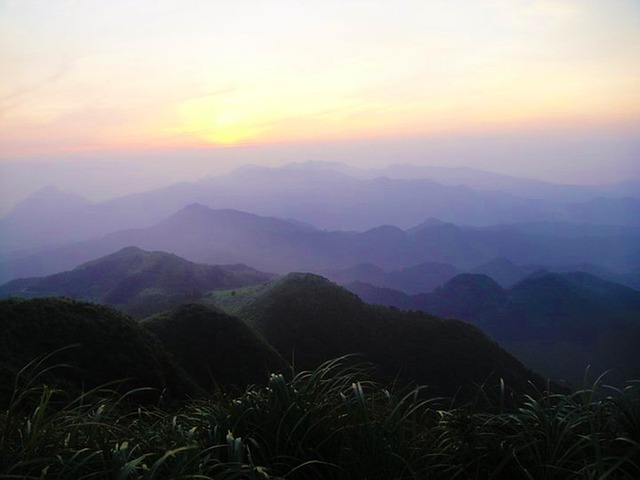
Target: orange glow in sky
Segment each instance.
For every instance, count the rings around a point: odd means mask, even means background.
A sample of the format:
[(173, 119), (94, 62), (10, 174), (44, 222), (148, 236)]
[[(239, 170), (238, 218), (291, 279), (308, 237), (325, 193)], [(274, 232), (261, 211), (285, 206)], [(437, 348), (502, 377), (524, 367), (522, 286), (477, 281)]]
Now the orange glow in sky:
[(629, 0), (502, 0), (464, 1), (382, 0), (374, 2), (331, 0), (320, 2), (239, 0), (235, 1), (61, 1), (10, 0), (0, 3), (0, 158), (93, 149), (170, 148), (207, 145), (218, 146), (331, 139), (416, 136), (564, 123), (574, 125), (604, 121), (627, 125), (640, 120), (640, 3)]

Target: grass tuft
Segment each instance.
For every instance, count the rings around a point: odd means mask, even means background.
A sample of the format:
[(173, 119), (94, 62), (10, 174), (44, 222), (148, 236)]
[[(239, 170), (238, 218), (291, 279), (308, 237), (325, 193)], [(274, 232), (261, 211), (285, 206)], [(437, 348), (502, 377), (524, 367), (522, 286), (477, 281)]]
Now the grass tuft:
[(62, 390), (38, 383), (48, 359), (35, 360), (18, 374), (10, 406), (0, 414), (0, 478), (82, 478), (141, 479), (180, 478), (205, 479), (458, 479), (640, 479), (640, 382), (633, 382), (621, 390), (605, 386), (600, 378), (592, 386), (570, 394), (540, 392), (515, 399), (503, 381), (493, 389), (481, 387), (473, 403), (455, 407), (445, 399), (427, 399), (422, 388), (399, 392), (368, 380), (366, 366), (355, 366), (345, 357), (327, 362), (315, 370), (288, 375), (272, 375), (265, 386), (248, 388), (238, 396), (220, 392), (195, 400), (172, 412), (156, 407), (140, 407), (131, 402), (132, 395), (121, 395), (107, 385), (71, 398)]

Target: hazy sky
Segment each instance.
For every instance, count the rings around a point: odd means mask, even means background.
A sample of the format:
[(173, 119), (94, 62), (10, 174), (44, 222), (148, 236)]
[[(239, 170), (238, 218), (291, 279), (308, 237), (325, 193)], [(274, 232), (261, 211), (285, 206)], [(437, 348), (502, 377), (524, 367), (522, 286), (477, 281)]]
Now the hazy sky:
[(277, 165), (286, 159), (345, 160), (358, 164), (412, 161), (416, 163), (459, 164), (560, 181), (588, 182), (609, 181), (640, 175), (640, 3), (636, 0), (364, 0), (209, 0), (0, 0), (0, 161), (57, 161), (144, 157), (149, 162), (149, 152), (195, 160), (201, 172), (231, 166), (252, 148), (251, 162)]

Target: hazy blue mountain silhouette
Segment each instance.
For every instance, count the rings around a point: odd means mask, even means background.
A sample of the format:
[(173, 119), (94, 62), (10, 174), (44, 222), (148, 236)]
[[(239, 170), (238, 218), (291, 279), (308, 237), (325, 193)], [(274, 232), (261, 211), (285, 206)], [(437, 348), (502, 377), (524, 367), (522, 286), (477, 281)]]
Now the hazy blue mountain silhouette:
[(519, 266), (504, 257), (498, 257), (473, 269), (470, 273), (482, 274), (490, 277), (503, 287), (510, 287), (528, 275), (542, 268), (538, 266)]
[(463, 185), (477, 190), (500, 191), (530, 198), (547, 199), (576, 202), (585, 201), (599, 197), (621, 197), (640, 198), (640, 180), (635, 179), (604, 186), (559, 184), (533, 179), (503, 174), (465, 167), (421, 166), (406, 164), (394, 164), (382, 168), (360, 169), (333, 162), (305, 162), (297, 165), (311, 169), (318, 169), (323, 168), (338, 171), (361, 178), (371, 178), (384, 177), (396, 179), (428, 179), (449, 186)]
[(234, 288), (263, 283), (274, 276), (258, 271), (241, 264), (217, 266), (195, 264), (175, 255), (157, 251), (148, 252), (135, 247), (127, 247), (114, 253), (81, 265), (69, 271), (41, 278), (28, 278), (15, 280), (0, 286), (0, 296), (44, 297), (49, 296), (67, 296), (79, 300), (92, 301), (112, 306), (132, 315), (140, 317), (175, 307), (187, 301), (196, 299), (205, 293), (214, 289)]
[(504, 289), (489, 277), (478, 274), (464, 274), (457, 276), (432, 292), (413, 296), (368, 285), (355, 283), (347, 287), (369, 303), (421, 310), (445, 318), (457, 318), (477, 325), (533, 368), (556, 378), (568, 378), (577, 386), (589, 363), (597, 370), (616, 369), (613, 378), (622, 381), (640, 375), (640, 354), (631, 339), (640, 339), (640, 292), (622, 285), (607, 281), (583, 272), (553, 273), (538, 270), (508, 289)]
[(365, 301), (392, 306), (414, 308), (447, 318), (458, 318), (478, 325), (497, 339), (507, 341), (536, 338), (542, 340), (580, 339), (591, 342), (601, 331), (630, 323), (640, 323), (640, 291), (581, 272), (553, 273), (542, 270), (533, 273), (509, 289), (505, 289), (487, 275), (466, 273), (456, 276), (432, 292), (399, 297), (401, 304), (386, 302), (380, 299), (393, 298), (388, 290), (379, 290), (372, 286), (365, 290), (362, 285), (354, 285), (353, 290), (362, 295)]
[[(523, 186), (539, 182), (465, 170), (433, 177), (449, 179), (449, 184), (444, 185), (425, 176), (408, 178), (381, 176), (356, 177), (353, 169), (335, 167), (328, 163), (325, 168), (311, 167), (305, 164), (294, 164), (277, 168), (247, 166), (226, 175), (190, 182), (179, 183), (151, 191), (126, 196), (94, 204), (82, 202), (69, 206), (60, 200), (37, 203), (38, 193), (5, 217), (2, 231), (9, 232), (3, 241), (5, 253), (19, 249), (27, 250), (68, 241), (81, 241), (125, 229), (151, 226), (189, 204), (198, 203), (217, 209), (233, 209), (309, 223), (323, 229), (334, 230), (365, 230), (388, 224), (407, 229), (431, 217), (458, 224), (481, 226), (496, 224), (530, 222), (559, 222), (640, 226), (640, 198), (615, 196), (615, 188), (608, 198), (598, 190), (595, 194), (559, 199), (552, 192), (572, 189), (566, 186), (549, 186), (549, 194), (534, 194)], [(480, 188), (485, 182), (498, 188)], [(625, 195), (628, 189), (621, 188), (617, 195)]]
[(501, 286), (506, 288), (511, 287), (528, 276), (535, 272), (545, 271), (549, 273), (559, 273), (582, 272), (616, 283), (618, 283), (637, 290), (640, 289), (640, 271), (628, 271), (625, 273), (617, 273), (605, 267), (586, 262), (569, 264), (551, 265), (532, 264), (518, 265), (503, 257), (498, 257), (473, 269), (468, 273), (475, 273), (484, 274), (496, 280)]
[(84, 213), (92, 206), (89, 201), (80, 196), (66, 193), (54, 187), (50, 186), (39, 190), (17, 205), (5, 217), (0, 219), (0, 259), (6, 258), (9, 253), (28, 252), (35, 248), (50, 245), (58, 245), (75, 239), (74, 228), (78, 219), (82, 219), (86, 224), (86, 229), (90, 230), (96, 227)]
[(319, 230), (302, 223), (226, 209), (216, 210), (193, 203), (150, 227), (119, 231), (97, 239), (71, 244), (0, 264), (0, 281), (21, 277), (46, 275), (70, 269), (84, 262), (106, 255), (126, 246), (170, 252), (196, 262), (215, 264), (226, 263), (243, 263), (262, 270), (280, 273), (299, 270), (322, 272), (344, 269), (359, 263), (372, 263), (386, 270), (397, 270), (431, 262), (444, 263), (465, 271), (502, 256), (517, 264), (564, 265), (568, 263), (595, 262), (610, 269), (638, 269), (640, 265), (640, 235), (636, 229), (623, 227), (570, 226), (541, 224), (524, 224), (483, 227), (461, 227), (448, 223), (429, 223), (405, 231), (393, 226), (382, 226), (362, 232), (328, 231)]
[(405, 293), (414, 294), (427, 292), (434, 289), (461, 272), (450, 264), (435, 262), (426, 262), (419, 264), (387, 272), (376, 265), (370, 264), (361, 264), (339, 271), (326, 272), (325, 276), (342, 285), (358, 282), (366, 283), (375, 286), (398, 290)]

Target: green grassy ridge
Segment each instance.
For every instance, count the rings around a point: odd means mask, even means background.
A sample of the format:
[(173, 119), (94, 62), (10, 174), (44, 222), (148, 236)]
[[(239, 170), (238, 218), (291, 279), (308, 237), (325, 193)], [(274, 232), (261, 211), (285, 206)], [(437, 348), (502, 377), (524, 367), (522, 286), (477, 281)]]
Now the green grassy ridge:
[(256, 331), (237, 318), (215, 310), (200, 304), (186, 304), (172, 311), (156, 315), (142, 321), (142, 325), (156, 336), (173, 356), (196, 380), (198, 384), (210, 390), (220, 387), (238, 386), (243, 387), (250, 384), (263, 382), (269, 373), (287, 369), (287, 364), (266, 340)]
[(210, 390), (216, 385), (242, 387), (248, 383), (257, 383), (265, 371), (281, 371), (287, 368), (285, 358), (297, 369), (312, 369), (331, 358), (357, 352), (377, 366), (380, 379), (430, 385), (430, 396), (458, 393), (462, 398), (476, 385), (503, 379), (520, 393), (529, 389), (529, 380), (541, 386), (543, 381), (489, 339), (478, 329), (460, 322), (443, 320), (420, 313), (368, 306), (351, 293), (321, 277), (309, 274), (290, 274), (260, 286), (215, 293), (206, 300), (233, 307), (245, 322), (202, 305), (185, 306), (140, 323), (108, 308), (65, 299), (4, 300), (0, 304), (8, 313), (3, 316), (3, 340), (7, 345), (0, 354), (0, 376), (15, 374), (17, 365), (37, 356), (78, 342), (84, 345), (69, 359), (82, 367), (81, 373), (69, 374), (67, 381), (78, 386), (86, 381), (86, 387), (130, 376), (140, 382), (183, 396), (198, 391), (184, 386), (196, 384)]
[(24, 299), (13, 298), (0, 301), (0, 367), (4, 372), (2, 404), (6, 399), (6, 379), (8, 374), (17, 372), (20, 367), (35, 358), (63, 348), (58, 362), (69, 364), (70, 368), (58, 369), (41, 380), (54, 384), (60, 383), (68, 388), (89, 388), (115, 381), (122, 381), (118, 388), (127, 390), (139, 387), (150, 387), (155, 390), (143, 396), (148, 401), (155, 401), (164, 392), (177, 398), (183, 398), (197, 393), (199, 389), (177, 363), (171, 358), (158, 340), (135, 320), (108, 307), (64, 298), (50, 298)]
[[(423, 401), (419, 391), (395, 391), (368, 380), (365, 370), (347, 366), (344, 359), (337, 359), (291, 377), (272, 375), (264, 387), (253, 386), (236, 395), (219, 394), (194, 401), (174, 412), (155, 408), (131, 408), (117, 394), (97, 390), (54, 409), (56, 392), (46, 387), (17, 392), (9, 409), (0, 411), (0, 475), (12, 478), (93, 478), (146, 479), (169, 478), (240, 479), (444, 479), (607, 479), (630, 480), (640, 476), (640, 394), (638, 383), (621, 392), (596, 387), (562, 395), (540, 392), (520, 399), (514, 408), (505, 410), (502, 398), (487, 404), (481, 388), (475, 397), (483, 401), (453, 408), (446, 399)], [(35, 396), (35, 407), (24, 400)]]
[(366, 305), (357, 296), (321, 277), (313, 274), (293, 273), (278, 278), (264, 285), (241, 290), (218, 292), (206, 297), (205, 301), (239, 317), (258, 330), (284, 358), (291, 359), (296, 368), (313, 369), (326, 360), (347, 354), (358, 353), (381, 368), (380, 373), (386, 378), (395, 378), (430, 385), (434, 394), (468, 393), (472, 385), (502, 378), (519, 391), (530, 389), (529, 380), (542, 387), (544, 381), (503, 350), (480, 330), (463, 322), (444, 320), (423, 313)]
[(283, 277), (275, 277), (277, 278), (269, 282), (254, 286), (235, 289), (222, 289), (211, 292), (200, 299), (203, 304), (222, 309), (229, 314), (238, 316), (244, 312), (244, 319), (248, 324), (252, 324), (254, 316), (250, 314), (248, 308), (255, 299), (268, 295), (269, 291), (277, 285), (283, 282)]
[(0, 409), (8, 402), (12, 380), (22, 366), (32, 359), (62, 349), (59, 361), (74, 367), (54, 369), (41, 378), (39, 382), (64, 387), (72, 392), (116, 381), (119, 390), (150, 386), (152, 390), (140, 395), (138, 401), (144, 403), (162, 398), (178, 401), (220, 389), (238, 389), (250, 384), (263, 382), (267, 374), (288, 369), (288, 365), (262, 336), (239, 319), (199, 304), (189, 304), (142, 321), (137, 321), (109, 307), (63, 298), (54, 297), (30, 299), (13, 298), (0, 301)]

